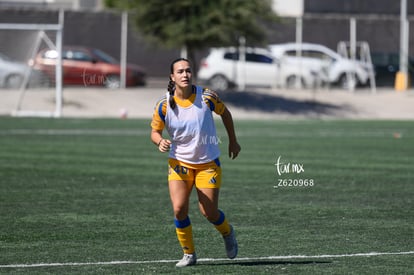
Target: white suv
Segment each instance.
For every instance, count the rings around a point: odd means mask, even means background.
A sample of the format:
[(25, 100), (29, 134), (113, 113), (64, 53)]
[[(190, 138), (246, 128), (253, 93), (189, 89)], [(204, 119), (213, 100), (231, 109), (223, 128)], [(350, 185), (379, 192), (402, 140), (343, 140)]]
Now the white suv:
[(291, 64), (295, 64), (303, 69), (306, 68), (312, 68), (317, 71), (326, 71), (328, 79), (330, 84), (337, 85), (346, 88), (353, 84), (349, 82), (349, 75), (351, 74), (355, 75), (356, 82), (355, 85), (365, 85), (369, 84), (369, 65), (358, 61), (353, 61), (342, 56), (330, 49), (322, 45), (309, 43), (301, 43), (301, 58), (296, 57), (300, 46), (296, 43), (286, 43), (284, 44), (275, 44), (268, 46), (274, 56), (279, 59), (284, 63)]
[(311, 87), (315, 85), (316, 79), (314, 69), (308, 68), (298, 71), (295, 66), (282, 66), (277, 58), (275, 58), (269, 50), (264, 48), (246, 48), (245, 62), (240, 61), (238, 48), (232, 47), (227, 48), (212, 48), (208, 56), (201, 61), (200, 68), (197, 75), (197, 81), (201, 84), (209, 85), (211, 89), (219, 91), (229, 89), (227, 88), (237, 86), (243, 81), (245, 86), (266, 87), (291, 87), (294, 79), (299, 78), (304, 86)]

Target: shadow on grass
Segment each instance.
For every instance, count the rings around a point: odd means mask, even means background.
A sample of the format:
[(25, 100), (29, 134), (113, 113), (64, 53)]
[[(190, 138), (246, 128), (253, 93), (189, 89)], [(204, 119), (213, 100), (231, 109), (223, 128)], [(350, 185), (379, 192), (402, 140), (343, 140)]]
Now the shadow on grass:
[(329, 264), (333, 262), (329, 261), (315, 261), (311, 260), (305, 261), (293, 261), (272, 260), (253, 260), (251, 261), (238, 261), (218, 262), (214, 263), (214, 262), (199, 263), (196, 265), (230, 265), (251, 266), (272, 265), (302, 265), (323, 264)]
[(227, 104), (250, 111), (259, 111), (268, 113), (279, 112), (299, 115), (302, 114), (309, 114), (311, 113), (323, 115), (330, 115), (352, 110), (349, 106), (343, 106), (319, 102), (311, 99), (311, 96), (307, 99), (302, 100), (284, 97), (279, 95), (272, 95), (248, 91), (239, 92), (237, 91), (226, 91), (220, 93), (220, 98)]

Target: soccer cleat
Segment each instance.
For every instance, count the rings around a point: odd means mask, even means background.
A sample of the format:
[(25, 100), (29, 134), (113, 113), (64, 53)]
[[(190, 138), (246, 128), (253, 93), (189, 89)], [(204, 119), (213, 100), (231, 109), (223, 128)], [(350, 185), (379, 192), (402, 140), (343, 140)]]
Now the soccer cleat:
[(184, 267), (188, 266), (195, 265), (197, 261), (197, 258), (195, 253), (191, 254), (184, 254), (183, 258), (176, 264), (176, 267)]
[(231, 230), (231, 233), (227, 236), (225, 236), (223, 237), (225, 244), (226, 251), (228, 258), (233, 259), (237, 256), (238, 252), (238, 248), (237, 239), (236, 241), (234, 230), (232, 226), (230, 226)]

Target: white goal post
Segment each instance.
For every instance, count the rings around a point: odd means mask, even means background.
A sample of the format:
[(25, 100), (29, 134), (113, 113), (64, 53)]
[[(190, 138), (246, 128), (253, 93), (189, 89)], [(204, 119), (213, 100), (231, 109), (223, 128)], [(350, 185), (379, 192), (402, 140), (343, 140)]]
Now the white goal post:
[[(47, 111), (39, 111), (21, 110), (21, 103), (25, 93), (30, 71), (26, 73), (22, 84), (20, 87), (20, 95), (16, 110), (11, 115), (18, 116), (30, 116), (53, 117), (61, 117), (62, 113), (62, 101), (63, 97), (62, 92), (62, 50), (63, 36), (64, 14), (62, 9), (59, 14), (58, 24), (35, 24), (13, 23), (0, 23), (0, 30), (10, 30), (17, 31), (21, 30), (38, 31), (38, 35), (32, 50), (31, 56), (32, 60), (38, 52), (42, 40), (50, 47), (56, 50), (58, 54), (56, 59), (55, 78), (56, 85), (55, 86), (55, 109), (53, 112)], [(47, 37), (45, 31), (56, 31), (56, 39), (55, 44)]]

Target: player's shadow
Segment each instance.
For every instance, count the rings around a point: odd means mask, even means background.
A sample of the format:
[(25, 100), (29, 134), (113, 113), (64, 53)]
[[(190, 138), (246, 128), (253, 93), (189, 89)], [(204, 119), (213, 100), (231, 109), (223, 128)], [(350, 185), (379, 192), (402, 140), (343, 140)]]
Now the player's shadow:
[(277, 112), (298, 115), (305, 115), (309, 114), (320, 115), (328, 115), (350, 110), (350, 106), (338, 105), (320, 102), (316, 100), (313, 100), (311, 95), (306, 99), (297, 99), (285, 97), (281, 95), (274, 95), (248, 91), (239, 92), (237, 91), (225, 91), (220, 93), (220, 98), (227, 104), (250, 111), (259, 111), (269, 113)]
[(249, 261), (248, 260), (244, 261), (237, 261), (215, 262), (211, 262), (199, 263), (202, 265), (230, 265), (251, 266), (272, 265), (304, 265), (323, 264), (329, 264), (333, 262), (331, 261), (317, 261), (313, 260), (297, 261), (290, 260), (292, 261), (274, 260), (253, 260)]

